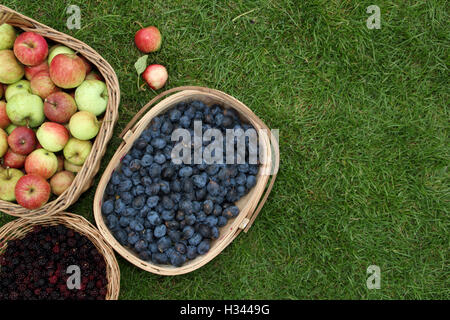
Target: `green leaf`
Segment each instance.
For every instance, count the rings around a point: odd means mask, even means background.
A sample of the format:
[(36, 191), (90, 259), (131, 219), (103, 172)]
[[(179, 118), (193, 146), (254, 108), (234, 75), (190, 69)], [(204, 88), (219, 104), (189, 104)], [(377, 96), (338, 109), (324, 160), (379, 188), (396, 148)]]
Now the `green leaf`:
[(148, 55), (145, 55), (141, 57), (136, 61), (135, 66), (138, 76), (144, 72), (147, 66)]

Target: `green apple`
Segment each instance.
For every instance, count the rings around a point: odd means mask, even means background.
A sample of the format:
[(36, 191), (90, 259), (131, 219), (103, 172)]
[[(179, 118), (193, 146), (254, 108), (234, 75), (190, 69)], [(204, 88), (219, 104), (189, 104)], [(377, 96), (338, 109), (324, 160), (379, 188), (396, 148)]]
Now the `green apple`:
[(11, 124), (5, 129), (8, 135), (10, 135), (15, 128), (17, 128), (17, 126), (13, 124)]
[(0, 158), (4, 156), (2, 155), (5, 155), (8, 149), (8, 143), (7, 139), (8, 135), (7, 134), (4, 130), (0, 128)]
[(82, 165), (78, 166), (79, 165), (72, 164), (72, 163), (65, 159), (64, 160), (64, 169), (71, 172), (76, 173), (80, 172), (82, 168)]
[(20, 80), (24, 75), (25, 71), (23, 65), (19, 63), (14, 54), (13, 50), (0, 50), (0, 83), (7, 84), (11, 84), (16, 82)]
[(10, 168), (8, 168), (0, 171), (0, 200), (9, 201), (16, 201), (15, 192), (15, 188), (18, 181), (24, 175), (21, 170)]
[(90, 153), (92, 148), (92, 143), (89, 141), (85, 141), (74, 138), (70, 138), (63, 150), (64, 157), (71, 163), (79, 166), (83, 165)]
[(89, 111), (98, 116), (102, 114), (106, 110), (108, 102), (108, 92), (106, 84), (104, 82), (97, 80), (86, 80), (75, 90), (75, 100), (77, 104), (79, 110), (84, 111)]
[(0, 25), (0, 50), (9, 49), (13, 48), (15, 40), (17, 36), (15, 29), (10, 25), (5, 23)]
[(8, 102), (15, 94), (22, 93), (31, 93), (31, 85), (30, 81), (26, 80), (21, 80), (17, 82), (8, 86), (5, 92), (5, 97)]
[(32, 128), (38, 127), (44, 122), (45, 118), (42, 99), (36, 95), (25, 93), (20, 93), (13, 96), (7, 103), (6, 111), (8, 116), (12, 123), (18, 126), (28, 126)]
[(71, 49), (65, 46), (59, 45), (54, 45), (49, 49), (48, 60), (48, 66), (56, 55), (61, 54), (75, 54), (75, 52)]
[(79, 111), (73, 115), (70, 119), (69, 125), (69, 129), (72, 136), (80, 140), (89, 140), (93, 138), (98, 134), (100, 127), (100, 123), (94, 114), (88, 111)]

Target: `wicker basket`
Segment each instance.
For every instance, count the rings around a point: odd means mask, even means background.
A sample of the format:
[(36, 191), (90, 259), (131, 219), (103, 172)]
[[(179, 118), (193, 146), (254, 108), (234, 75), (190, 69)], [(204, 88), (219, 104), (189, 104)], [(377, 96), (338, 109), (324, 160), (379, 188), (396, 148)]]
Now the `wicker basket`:
[(7, 248), (7, 244), (10, 240), (23, 238), (28, 233), (36, 226), (50, 226), (63, 225), (87, 237), (96, 247), (105, 259), (106, 267), (106, 276), (108, 280), (108, 285), (107, 289), (106, 300), (117, 300), (120, 292), (120, 270), (114, 252), (108, 244), (104, 240), (96, 228), (84, 218), (78, 215), (63, 212), (58, 214), (57, 216), (43, 217), (32, 219), (17, 219), (4, 225), (0, 229), (0, 255)]
[(49, 39), (71, 48), (82, 55), (94, 65), (95, 65), (104, 78), (108, 89), (109, 96), (109, 100), (101, 128), (95, 141), (91, 152), (71, 186), (62, 194), (58, 198), (35, 210), (29, 210), (24, 208), (17, 204), (5, 201), (0, 201), (0, 211), (8, 214), (14, 216), (26, 218), (34, 218), (58, 213), (64, 210), (77, 201), (81, 194), (87, 190), (91, 185), (94, 177), (97, 173), (100, 167), (100, 162), (106, 150), (108, 142), (112, 136), (114, 127), (118, 116), (118, 109), (120, 98), (120, 90), (117, 77), (111, 66), (95, 51), (84, 43), (65, 34), (50, 28), (12, 10), (0, 4), (0, 24), (7, 23), (26, 31), (31, 31), (39, 34)]
[[(130, 262), (142, 269), (160, 275), (179, 275), (191, 272), (203, 266), (215, 257), (238, 236), (241, 231), (247, 232), (262, 208), (270, 193), (275, 180), (279, 162), (278, 143), (271, 134), (268, 128), (251, 110), (238, 100), (220, 91), (201, 87), (179, 87), (164, 92), (157, 96), (138, 112), (121, 134), (122, 142), (105, 171), (99, 183), (94, 200), (94, 214), (97, 225), (104, 238), (117, 252)], [(261, 129), (266, 129), (268, 134), (264, 137), (262, 147), (268, 161), (260, 167), (256, 186), (236, 204), (240, 209), (240, 214), (235, 218), (230, 220), (227, 225), (221, 228), (220, 237), (212, 242), (210, 251), (206, 254), (188, 262), (180, 268), (158, 265), (141, 260), (135, 253), (121, 245), (112, 234), (106, 225), (102, 216), (101, 207), (105, 190), (112, 174), (119, 164), (121, 160), (128, 152), (135, 141), (147, 127), (153, 118), (171, 108), (180, 101), (200, 100), (209, 106), (216, 102), (227, 108), (233, 108), (238, 112), (242, 119), (252, 124), (256, 130)], [(153, 105), (166, 96), (166, 98), (153, 107)], [(272, 168), (275, 174), (268, 174)]]

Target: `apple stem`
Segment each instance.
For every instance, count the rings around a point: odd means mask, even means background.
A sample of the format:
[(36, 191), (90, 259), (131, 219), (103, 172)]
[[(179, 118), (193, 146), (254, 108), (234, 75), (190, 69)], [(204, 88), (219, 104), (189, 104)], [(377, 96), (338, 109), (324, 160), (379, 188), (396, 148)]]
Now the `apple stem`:
[(140, 29), (144, 29), (144, 27), (139, 21), (135, 21), (136, 25), (137, 24), (142, 28)]

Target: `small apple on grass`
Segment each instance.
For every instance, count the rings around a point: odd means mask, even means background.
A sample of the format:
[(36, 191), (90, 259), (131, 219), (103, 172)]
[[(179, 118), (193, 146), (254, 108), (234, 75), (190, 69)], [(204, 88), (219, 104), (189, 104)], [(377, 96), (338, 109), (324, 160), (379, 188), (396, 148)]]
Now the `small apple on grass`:
[(69, 132), (63, 125), (53, 122), (44, 122), (39, 128), (36, 133), (37, 138), (41, 146), (45, 149), (52, 152), (57, 152), (63, 150), (64, 146), (65, 146), (69, 139)]
[[(70, 138), (68, 142), (64, 148), (63, 153), (66, 160), (75, 165), (79, 166), (83, 165), (90, 153), (92, 148), (92, 143), (89, 141), (85, 141), (74, 138)], [(73, 171), (68, 169), (66, 170)]]
[(18, 81), (23, 77), (24, 73), (24, 67), (17, 60), (12, 50), (0, 50), (0, 82), (4, 84), (10, 84), (14, 83)]
[(24, 68), (25, 72), (25, 76), (27, 80), (31, 81), (32, 78), (37, 74), (43, 71), (45, 71), (49, 72), (49, 66), (47, 61), (45, 61), (40, 64), (39, 65), (30, 67), (31, 66), (27, 66)]
[(70, 118), (77, 112), (77, 106), (75, 100), (70, 95), (62, 91), (53, 93), (46, 98), (44, 102), (44, 113), (47, 118), (51, 121), (63, 124), (69, 122)]
[(75, 178), (75, 174), (73, 172), (67, 171), (60, 171), (62, 172), (57, 173), (51, 178), (50, 183), (51, 189), (53, 194), (57, 196), (61, 195), (62, 193), (70, 187), (72, 183)]
[(20, 126), (28, 126), (32, 128), (38, 127), (44, 122), (45, 118), (43, 107), (43, 101), (39, 96), (31, 94), (23, 93), (18, 93), (11, 98), (7, 103), (6, 111), (9, 118), (13, 124)]
[(10, 84), (7, 88), (5, 92), (5, 98), (8, 102), (15, 95), (21, 93), (25, 93), (30, 94), (31, 92), (31, 85), (30, 81), (26, 80), (20, 80), (14, 84)]
[(8, 149), (8, 136), (6, 132), (2, 129), (0, 127), (0, 157), (4, 157), (2, 156), (5, 155)]
[(82, 168), (82, 165), (77, 165), (73, 164), (69, 161), (66, 159), (64, 159), (64, 169), (71, 172), (76, 173), (80, 172)]
[(32, 174), (28, 174), (21, 177), (17, 182), (15, 189), (15, 196), (18, 204), (23, 207), (31, 210), (40, 208), (47, 203), (50, 197), (51, 193), (51, 188), (49, 183), (42, 177), (38, 175)]
[(104, 82), (97, 80), (86, 80), (75, 90), (75, 100), (79, 110), (92, 112), (95, 116), (99, 116), (106, 110), (108, 101), (108, 92), (106, 84)]
[(163, 87), (165, 84), (168, 78), (168, 74), (166, 68), (163, 66), (158, 64), (155, 64), (148, 66), (145, 70), (143, 74), (143, 78), (152, 89), (157, 90)]
[(7, 115), (6, 110), (6, 102), (4, 101), (0, 101), (0, 127), (1, 129), (5, 129), (11, 124), (10, 120)]
[(74, 138), (81, 140), (89, 140), (95, 137), (98, 133), (100, 129), (100, 123), (92, 112), (86, 111), (79, 111), (72, 116), (69, 123), (70, 132)]
[(27, 155), (32, 152), (35, 148), (37, 143), (36, 138), (35, 132), (31, 129), (27, 127), (22, 126), (14, 129), (8, 137), (8, 143), (11, 149), (16, 153), (23, 155)]
[(86, 74), (85, 64), (81, 58), (74, 54), (57, 54), (53, 59), (50, 64), (50, 76), (55, 85), (61, 88), (68, 89), (77, 87), (84, 81)]
[(32, 32), (24, 32), (17, 37), (14, 43), (14, 53), (18, 60), (23, 64), (27, 66), (35, 66), (40, 64), (47, 58), (48, 52), (48, 45), (44, 37), (36, 33)]
[(58, 161), (55, 154), (51, 152), (44, 149), (37, 149), (27, 156), (25, 163), (25, 171), (29, 174), (35, 174), (47, 179), (51, 178), (56, 172), (58, 167)]
[(32, 93), (39, 96), (43, 99), (45, 99), (51, 94), (60, 91), (60, 90), (53, 82), (50, 77), (50, 75), (48, 71), (41, 71), (32, 78), (31, 83), (31, 89)]
[(24, 176), (23, 172), (17, 169), (11, 168), (7, 168), (0, 171), (0, 200), (7, 201), (15, 201), (16, 199), (15, 192), (15, 188), (20, 178)]
[(27, 156), (16, 153), (10, 149), (9, 148), (3, 158), (3, 166), (6, 168), (11, 168), (20, 169), (24, 167), (25, 161)]
[(15, 30), (14, 27), (8, 24), (5, 23), (0, 25), (0, 50), (10, 49), (13, 48), (17, 35)]
[(160, 31), (154, 26), (149, 26), (140, 30), (136, 32), (135, 37), (135, 43), (138, 49), (143, 52), (146, 53), (154, 52), (160, 49), (162, 41), (162, 37)]

